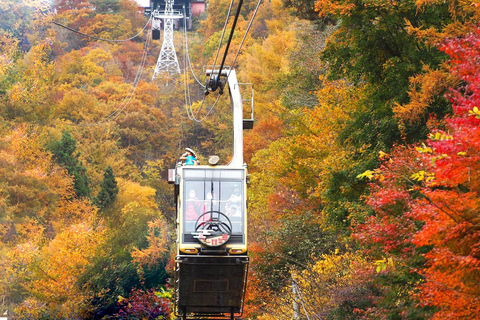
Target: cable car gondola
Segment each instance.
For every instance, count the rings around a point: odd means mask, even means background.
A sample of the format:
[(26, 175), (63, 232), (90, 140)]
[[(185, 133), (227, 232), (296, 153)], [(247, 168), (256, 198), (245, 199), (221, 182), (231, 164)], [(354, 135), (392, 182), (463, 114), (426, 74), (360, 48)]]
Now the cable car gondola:
[[(232, 319), (242, 315), (249, 260), (247, 253), (247, 210), (246, 199), (247, 167), (243, 162), (243, 105), (235, 70), (223, 69), (220, 75), (227, 79), (228, 88), (233, 107), (234, 152), (231, 162), (227, 165), (180, 165), (169, 171), (169, 181), (175, 184), (175, 194), (177, 206), (177, 238), (175, 268), (175, 315), (181, 319), (218, 319), (227, 318)], [(207, 75), (215, 75), (215, 71), (207, 71)]]

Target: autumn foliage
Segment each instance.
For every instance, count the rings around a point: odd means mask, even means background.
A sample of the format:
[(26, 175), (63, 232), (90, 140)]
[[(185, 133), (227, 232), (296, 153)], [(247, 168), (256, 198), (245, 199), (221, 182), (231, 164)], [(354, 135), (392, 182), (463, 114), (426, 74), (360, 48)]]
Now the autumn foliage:
[(436, 162), (432, 169), (435, 179), (425, 185), (422, 191), (426, 200), (423, 204), (418, 204), (413, 212), (415, 218), (425, 223), (421, 231), (416, 234), (414, 240), (417, 245), (427, 245), (433, 248), (426, 254), (427, 268), (421, 272), (425, 277), (425, 283), (421, 286), (422, 302), (439, 307), (434, 319), (457, 318), (477, 318), (480, 314), (480, 305), (472, 298), (480, 294), (478, 282), (479, 270), (479, 254), (480, 238), (477, 231), (480, 225), (477, 213), (480, 203), (478, 177), (480, 151), (478, 142), (480, 138), (480, 118), (477, 107), (480, 101), (480, 80), (479, 75), (480, 65), (478, 58), (480, 51), (480, 29), (476, 28), (470, 35), (457, 39), (449, 39), (440, 48), (450, 56), (449, 71), (461, 81), (459, 86), (451, 89), (448, 96), (453, 106), (453, 115), (445, 120), (447, 126), (444, 130), (435, 132), (430, 135), (429, 144), (433, 150), (430, 159)]
[[(478, 217), (480, 184), (480, 6), (474, 1), (388, 0), (263, 0), (235, 64), (239, 82), (253, 82), (255, 127), (244, 133), (244, 157), (249, 169), (248, 204), (250, 265), (244, 319), (480, 319), (480, 221)], [(171, 290), (167, 284), (172, 275), (175, 211), (171, 187), (165, 180), (166, 170), (174, 166), (183, 147), (194, 148), (204, 164), (208, 155), (218, 154), (226, 163), (231, 156), (231, 106), (226, 93), (203, 122), (190, 121), (186, 113), (183, 75), (172, 76), (167, 82), (150, 80), (161, 45), (157, 40), (146, 46), (146, 34), (125, 42), (96, 41), (50, 22), (54, 21), (81, 32), (106, 39), (125, 39), (140, 32), (147, 21), (134, 0), (69, 0), (49, 1), (3, 0), (0, 5), (0, 307), (15, 319), (171, 318)], [(230, 0), (211, 0), (206, 15), (193, 18), (194, 31), (188, 34), (192, 68), (197, 73), (214, 61)], [(257, 2), (246, 0), (231, 43), (231, 52), (238, 50)], [(250, 112), (249, 94), (243, 90), (245, 115)], [(193, 96), (202, 98), (204, 90), (194, 84)], [(184, 44), (175, 32), (178, 57)]]
[[(372, 193), (367, 202), (377, 213), (356, 226), (355, 237), (370, 247), (378, 256), (383, 255), (394, 257), (405, 263), (410, 260), (409, 268), (421, 276), (413, 296), (420, 305), (435, 307), (433, 319), (448, 319), (477, 318), (480, 314), (480, 309), (474, 298), (479, 294), (478, 278), (479, 274), (478, 249), (480, 239), (478, 235), (479, 220), (476, 213), (479, 207), (478, 171), (479, 155), (479, 122), (478, 110), (480, 82), (478, 72), (480, 66), (478, 62), (480, 33), (478, 28), (468, 35), (457, 39), (448, 39), (439, 48), (449, 55), (449, 73), (460, 80), (459, 85), (446, 93), (453, 105), (453, 114), (446, 118), (442, 127), (434, 128), (425, 143), (416, 147), (397, 147), (372, 178), (378, 181), (372, 184)], [(426, 260), (420, 265), (414, 265), (411, 258), (418, 254)]]

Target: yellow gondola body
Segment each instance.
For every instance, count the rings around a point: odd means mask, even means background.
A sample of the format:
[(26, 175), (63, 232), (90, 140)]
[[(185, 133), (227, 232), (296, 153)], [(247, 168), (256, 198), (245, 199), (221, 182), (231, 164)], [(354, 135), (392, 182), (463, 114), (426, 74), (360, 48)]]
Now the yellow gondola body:
[(247, 238), (246, 189), (246, 181), (247, 171), (246, 167), (234, 168), (223, 166), (216, 167), (204, 166), (179, 166), (176, 170), (176, 175), (178, 195), (177, 206), (177, 247), (175, 287), (176, 295), (176, 312), (178, 316), (209, 317), (218, 317), (225, 314), (241, 314), (248, 270)]
[(247, 167), (243, 162), (243, 127), (242, 100), (234, 69), (222, 73), (228, 80), (228, 87), (232, 103), (234, 126), (234, 154), (229, 164), (224, 166), (210, 165), (179, 165), (169, 173), (169, 181), (174, 183), (177, 208), (177, 237), (175, 269), (175, 314), (182, 319), (213, 319), (228, 318), (232, 319), (242, 315), (246, 286), (249, 260), (248, 256), (247, 227)]

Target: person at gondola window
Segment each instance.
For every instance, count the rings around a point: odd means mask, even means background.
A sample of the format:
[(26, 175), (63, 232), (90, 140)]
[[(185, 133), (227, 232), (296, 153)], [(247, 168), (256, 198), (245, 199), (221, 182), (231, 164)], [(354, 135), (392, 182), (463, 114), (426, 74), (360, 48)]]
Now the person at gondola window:
[(208, 192), (206, 196), (206, 199), (204, 200), (201, 212), (202, 214), (206, 212), (215, 210), (215, 207), (218, 207), (218, 202), (215, 198), (215, 197), (214, 193)]
[(226, 212), (228, 216), (233, 217), (240, 217), (241, 215), (241, 203), (242, 199), (241, 195), (240, 188), (237, 184), (236, 186), (235, 184), (233, 192), (228, 200), (227, 199), (226, 206)]
[(197, 165), (199, 164), (199, 160), (198, 162), (195, 152), (191, 149), (189, 148), (185, 148), (186, 152), (180, 157), (180, 160), (184, 161), (184, 164), (187, 165)]
[(194, 208), (195, 211), (198, 212), (202, 206), (202, 201), (198, 199), (195, 189), (191, 189), (188, 194), (188, 198), (186, 199), (187, 207), (189, 204), (193, 204)]
[(190, 202), (191, 203), (187, 203), (187, 207), (185, 213), (185, 219), (188, 221), (193, 221), (197, 220), (198, 216), (198, 214), (195, 209), (194, 203)]

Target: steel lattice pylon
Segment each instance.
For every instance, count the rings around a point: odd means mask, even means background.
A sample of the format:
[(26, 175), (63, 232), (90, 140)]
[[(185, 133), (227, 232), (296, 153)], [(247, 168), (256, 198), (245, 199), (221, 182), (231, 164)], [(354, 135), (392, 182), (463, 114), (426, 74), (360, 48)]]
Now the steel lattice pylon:
[(173, 42), (173, 22), (174, 18), (179, 18), (173, 12), (173, 6), (174, 0), (166, 0), (166, 4), (165, 11), (164, 15), (159, 15), (159, 17), (162, 17), (164, 22), (164, 37), (162, 46), (161, 50), (155, 69), (152, 80), (156, 78), (160, 73), (165, 72), (172, 74), (176, 73), (180, 73), (179, 65)]

